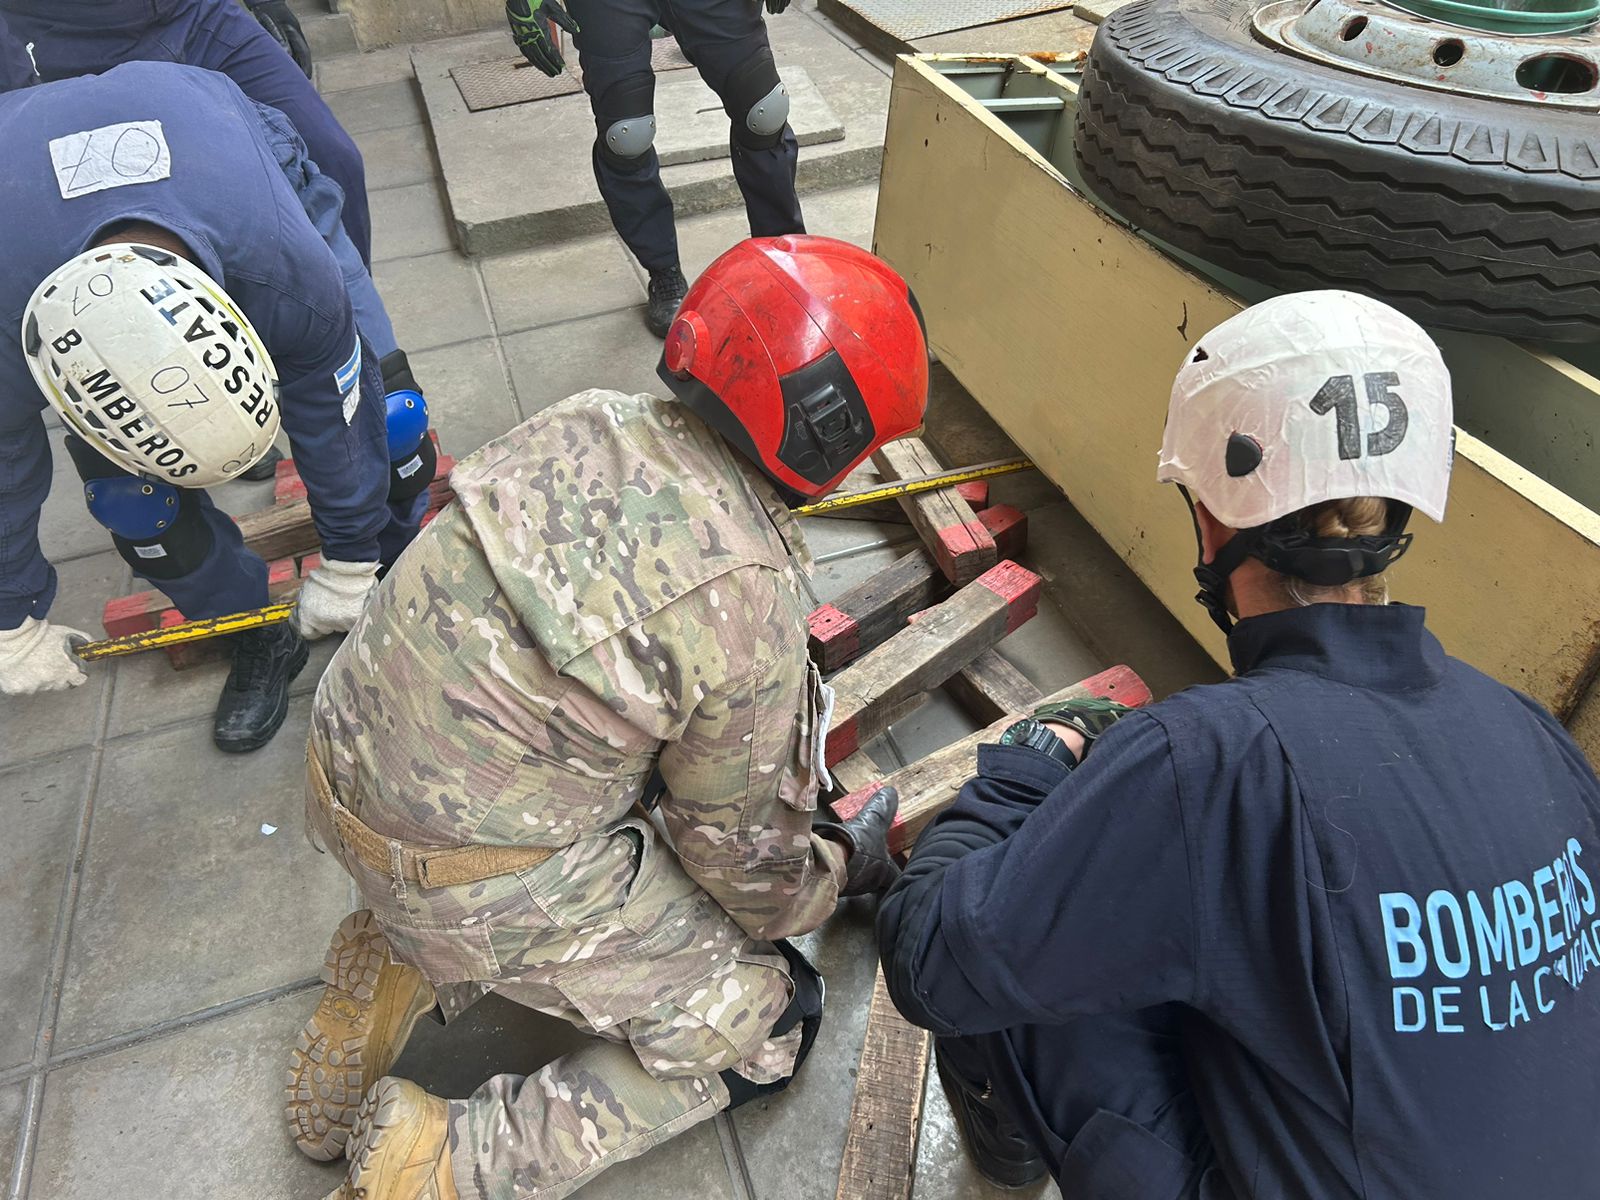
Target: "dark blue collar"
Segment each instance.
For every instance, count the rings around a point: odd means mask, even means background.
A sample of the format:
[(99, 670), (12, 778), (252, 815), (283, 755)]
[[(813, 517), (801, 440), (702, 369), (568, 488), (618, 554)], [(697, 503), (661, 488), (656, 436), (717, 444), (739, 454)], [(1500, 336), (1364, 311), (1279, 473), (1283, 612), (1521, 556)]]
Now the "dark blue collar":
[(1261, 615), (1240, 621), (1227, 642), (1236, 675), (1267, 668), (1303, 671), (1354, 686), (1386, 691), (1408, 691), (1432, 687), (1441, 680), (1447, 659), (1439, 643), (1424, 627), (1424, 608), (1394, 604), (1388, 606), (1319, 604)]

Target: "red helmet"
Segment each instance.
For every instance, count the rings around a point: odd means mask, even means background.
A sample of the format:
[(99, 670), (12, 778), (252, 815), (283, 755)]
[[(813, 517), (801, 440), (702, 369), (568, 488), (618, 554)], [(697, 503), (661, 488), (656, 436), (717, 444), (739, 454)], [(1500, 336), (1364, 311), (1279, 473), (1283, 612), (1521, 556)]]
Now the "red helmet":
[(825, 237), (798, 235), (744, 241), (723, 254), (691, 285), (669, 331), (658, 373), (682, 402), (726, 438), (781, 487), (788, 499), (824, 496), (875, 449), (920, 427), (928, 397), (928, 351), (922, 317), (904, 280), (882, 260), (848, 243)]

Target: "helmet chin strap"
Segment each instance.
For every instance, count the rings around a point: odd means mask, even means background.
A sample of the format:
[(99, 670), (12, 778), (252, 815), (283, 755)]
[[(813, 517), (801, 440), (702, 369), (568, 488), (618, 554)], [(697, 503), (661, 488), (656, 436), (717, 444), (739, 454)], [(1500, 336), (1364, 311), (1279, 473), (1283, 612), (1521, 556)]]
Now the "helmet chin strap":
[(1195, 598), (1206, 610), (1224, 635), (1230, 635), (1236, 624), (1227, 606), (1228, 581), (1232, 573), (1250, 555), (1260, 531), (1256, 530), (1240, 531), (1216, 552), (1209, 564), (1204, 558), (1204, 545), (1194, 500), (1187, 487), (1180, 484), (1178, 488), (1188, 506), (1196, 537), (1197, 553), (1194, 574), (1200, 588)]
[(1409, 505), (1390, 499), (1387, 525), (1383, 534), (1344, 538), (1316, 538), (1292, 526), (1292, 517), (1236, 532), (1215, 554), (1210, 563), (1204, 562), (1204, 549), (1195, 502), (1187, 488), (1180, 484), (1179, 489), (1189, 507), (1197, 541), (1197, 564), (1193, 571), (1201, 589), (1196, 597), (1225, 635), (1231, 634), (1236, 624), (1227, 607), (1227, 591), (1232, 573), (1249, 557), (1256, 557), (1267, 566), (1292, 580), (1303, 580), (1318, 586), (1339, 586), (1383, 572), (1409, 549), (1413, 535), (1404, 532), (1412, 511)]

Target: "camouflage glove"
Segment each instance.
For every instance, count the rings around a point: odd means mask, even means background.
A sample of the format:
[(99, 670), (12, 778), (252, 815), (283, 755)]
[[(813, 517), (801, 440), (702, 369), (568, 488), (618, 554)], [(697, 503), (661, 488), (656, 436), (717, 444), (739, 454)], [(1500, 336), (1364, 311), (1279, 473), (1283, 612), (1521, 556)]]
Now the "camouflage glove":
[(312, 77), (313, 67), (311, 52), (298, 18), (285, 0), (266, 0), (250, 4), (251, 11), (261, 25), (285, 50), (308, 78)]
[(846, 865), (846, 881), (839, 894), (843, 897), (879, 894), (887, 890), (901, 874), (889, 850), (887, 836), (898, 810), (898, 791), (893, 787), (886, 786), (879, 789), (855, 816), (844, 822), (822, 821), (813, 824), (813, 831), (845, 846), (849, 853)]
[(564, 69), (564, 62), (556, 42), (552, 38), (545, 21), (552, 21), (570, 34), (577, 34), (580, 28), (558, 0), (506, 0), (506, 11), (514, 42), (528, 61), (548, 76), (555, 77)]
[(1085, 756), (1095, 741), (1121, 717), (1132, 711), (1128, 706), (1106, 699), (1091, 696), (1064, 700), (1040, 706), (1030, 714), (1037, 721), (1052, 721), (1075, 728), (1085, 739)]

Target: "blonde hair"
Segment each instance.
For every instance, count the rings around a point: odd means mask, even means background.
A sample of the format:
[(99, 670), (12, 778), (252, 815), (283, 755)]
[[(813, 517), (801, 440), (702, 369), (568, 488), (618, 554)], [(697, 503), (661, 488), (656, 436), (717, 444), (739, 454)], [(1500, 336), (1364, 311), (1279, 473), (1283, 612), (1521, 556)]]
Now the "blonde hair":
[[(1380, 535), (1386, 530), (1389, 516), (1387, 499), (1372, 497), (1357, 497), (1330, 501), (1308, 507), (1295, 514), (1302, 529), (1313, 537), (1334, 539)], [(1275, 573), (1286, 606), (1306, 606), (1319, 603), (1355, 603), (1381, 605), (1389, 603), (1389, 587), (1385, 575), (1368, 576), (1343, 585), (1323, 586)]]

